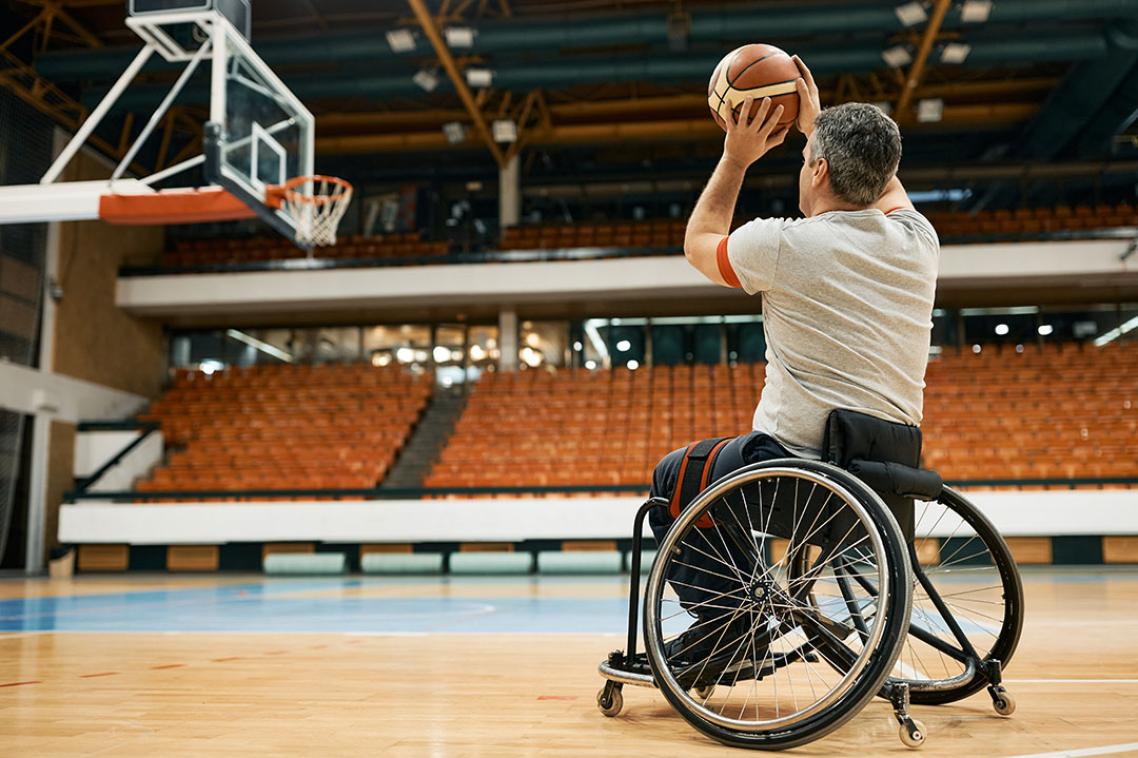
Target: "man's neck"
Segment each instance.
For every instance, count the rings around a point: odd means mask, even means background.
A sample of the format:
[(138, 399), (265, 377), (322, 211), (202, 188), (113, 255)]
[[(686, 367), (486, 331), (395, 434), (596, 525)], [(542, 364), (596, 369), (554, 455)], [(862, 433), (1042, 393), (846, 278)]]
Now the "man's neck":
[(834, 211), (857, 211), (866, 210), (873, 206), (859, 206), (842, 201), (836, 198), (820, 199), (810, 213), (811, 217)]

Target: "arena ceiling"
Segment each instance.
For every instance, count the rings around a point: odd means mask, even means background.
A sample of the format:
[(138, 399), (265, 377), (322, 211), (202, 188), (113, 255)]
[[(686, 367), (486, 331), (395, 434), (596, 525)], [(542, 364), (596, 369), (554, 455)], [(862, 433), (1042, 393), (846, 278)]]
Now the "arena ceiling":
[[(889, 107), (906, 133), (906, 164), (955, 184), (986, 173), (991, 184), (1012, 183), (1050, 171), (1117, 181), (1133, 170), (1138, 106), (1138, 0), (952, 0), (864, 2), (749, 2), (569, 0), (254, 0), (253, 45), (317, 114), (320, 162), (380, 180), (418, 175), (471, 183), (520, 152), (532, 190), (620, 193), (650, 165), (653, 183), (697, 181), (718, 149), (721, 134), (708, 115), (703, 94), (710, 71), (725, 52), (747, 42), (764, 40), (801, 55), (816, 71), (826, 105), (857, 99)], [(70, 128), (98, 101), (138, 47), (123, 25), (123, 0), (6, 0), (0, 83)], [(198, 149), (206, 93), (192, 86), (170, 115), (141, 168), (152, 171)], [(172, 70), (152, 65), (142, 82), (128, 91), (112, 129), (100, 133), (103, 150), (119, 154), (144, 122), (172, 79)], [(491, 133), (494, 120), (516, 124), (517, 139), (497, 143)], [(799, 145), (788, 143), (777, 160), (793, 163)], [(461, 124), (462, 139), (444, 134), (444, 124)]]

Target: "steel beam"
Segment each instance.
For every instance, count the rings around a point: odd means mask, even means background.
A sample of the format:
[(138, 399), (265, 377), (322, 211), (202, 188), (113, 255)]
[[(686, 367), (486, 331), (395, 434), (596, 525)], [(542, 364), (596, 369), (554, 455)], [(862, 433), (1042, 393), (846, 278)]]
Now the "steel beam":
[(925, 66), (933, 45), (939, 33), (945, 17), (951, 5), (951, 0), (936, 0), (932, 15), (922, 37), (917, 54), (905, 79), (902, 90), (894, 111), (900, 123), (909, 119), (909, 108), (912, 98), (924, 72)]
[(424, 32), (430, 41), (442, 65), (446, 71), (476, 128), (499, 167), (505, 166), (505, 157), (495, 141), (480, 110), (477, 105), (463, 76), (440, 33), (436, 24), (422, 0), (407, 0), (410, 7)]

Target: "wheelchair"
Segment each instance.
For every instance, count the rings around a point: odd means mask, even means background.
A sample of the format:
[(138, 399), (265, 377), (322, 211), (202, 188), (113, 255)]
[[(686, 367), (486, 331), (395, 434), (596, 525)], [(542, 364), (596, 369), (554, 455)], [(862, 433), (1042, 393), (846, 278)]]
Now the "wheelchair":
[[(663, 498), (650, 498), (637, 512), (634, 523), (626, 649), (612, 652), (598, 667), (605, 682), (596, 699), (601, 713), (612, 718), (623, 709), (623, 685), (656, 686), (680, 715), (702, 733), (730, 746), (774, 750), (792, 748), (821, 738), (851, 720), (875, 695), (890, 701), (903, 745), (918, 749), (927, 737), (924, 725), (909, 714), (909, 706), (951, 703), (987, 689), (997, 715), (1011, 716), (1016, 702), (1001, 682), (1002, 671), (1016, 650), (1023, 621), (1023, 588), (1007, 545), (986, 516), (933, 472), (892, 463), (841, 461), (843, 465), (795, 458), (756, 462), (714, 481), (679, 513), (656, 549), (643, 598), (644, 654), (636, 653), (644, 518), (651, 509), (669, 507)], [(689, 588), (682, 600), (676, 589)]]

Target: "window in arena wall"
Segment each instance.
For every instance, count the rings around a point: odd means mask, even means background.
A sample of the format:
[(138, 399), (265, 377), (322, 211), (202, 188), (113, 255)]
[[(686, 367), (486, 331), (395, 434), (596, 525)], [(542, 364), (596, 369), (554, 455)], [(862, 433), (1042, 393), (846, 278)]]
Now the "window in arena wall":
[(436, 383), (446, 387), (462, 384), (466, 381), (466, 371), (467, 353), (466, 349), (467, 333), (466, 325), (460, 324), (440, 324), (435, 327), (431, 356), (435, 369)]
[(535, 368), (546, 367), (564, 367), (568, 365), (569, 335), (569, 324), (565, 321), (550, 321), (546, 322), (522, 321), (519, 338), (519, 367)]
[(401, 365), (417, 373), (425, 372), (432, 367), (432, 345), (431, 327), (427, 325), (381, 325), (364, 328), (363, 343), (364, 359), (377, 366)]
[(494, 370), (497, 366), (500, 358), (499, 335), (499, 329), (497, 325), (470, 325), (468, 329), (468, 360), (466, 366), (467, 381), (476, 381), (485, 370)]

